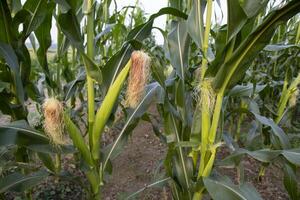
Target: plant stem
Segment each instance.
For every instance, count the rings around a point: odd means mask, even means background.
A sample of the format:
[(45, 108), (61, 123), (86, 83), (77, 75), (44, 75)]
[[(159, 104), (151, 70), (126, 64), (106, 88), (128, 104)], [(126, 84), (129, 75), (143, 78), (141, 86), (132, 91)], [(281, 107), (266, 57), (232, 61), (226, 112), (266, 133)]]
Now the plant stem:
[(208, 60), (207, 59), (207, 55), (209, 39), (209, 35), (211, 27), (211, 23), (212, 9), (212, 4), (213, 4), (212, 0), (207, 0), (207, 7), (206, 20), (205, 29), (204, 38), (202, 46), (202, 50), (204, 55), (203, 56), (201, 68), (201, 81), (204, 77), (205, 73), (207, 69)]
[[(183, 171), (186, 185), (187, 190), (188, 188), (188, 192), (189, 198), (187, 199), (191, 199), (190, 188), (189, 190), (190, 186), (189, 181), (186, 169), (186, 163), (185, 163), (183, 154), (182, 147), (179, 147), (178, 150), (179, 156)], [(180, 140), (177, 128), (176, 122), (173, 115), (171, 113), (171, 117), (174, 128), (175, 129), (176, 141), (179, 142)]]
[[(94, 97), (95, 99), (94, 83), (93, 79), (88, 75), (87, 76), (87, 91), (88, 113), (88, 124), (89, 142), (90, 148), (92, 151), (93, 138), (92, 133), (93, 135), (93, 127), (95, 119), (95, 104)], [(87, 56), (92, 60), (94, 60), (94, 7), (93, 9), (94, 0), (87, 0), (87, 8), (86, 12), (87, 18)], [(89, 180), (92, 186), (95, 200), (99, 200), (101, 199), (100, 192), (100, 187), (99, 168), (97, 165), (95, 170), (94, 168), (94, 175), (89, 177)]]
[[(198, 174), (198, 179), (200, 178), (205, 165), (205, 157), (207, 145), (209, 129), (210, 129), (210, 112), (208, 107), (204, 104), (208, 103), (203, 100), (202, 99), (201, 112), (201, 157), (199, 169)], [(208, 44), (209, 40), (209, 36), (211, 25), (212, 5), (212, 0), (208, 0), (207, 3), (207, 8), (206, 25), (203, 42), (202, 47), (203, 55), (201, 67), (201, 71), (200, 86), (198, 87), (202, 87), (201, 85), (203, 81), (207, 67), (208, 62), (207, 57)]]
[(299, 21), (298, 26), (296, 37), (295, 44), (300, 44), (300, 23)]
[[(89, 142), (90, 148), (92, 144), (92, 138), (93, 126), (95, 118), (95, 107), (94, 96), (95, 98), (94, 89), (94, 83), (92, 78), (88, 75), (87, 76), (87, 91), (88, 111), (88, 124)], [(89, 58), (93, 60), (94, 58), (94, 13), (93, 6), (94, 0), (87, 0), (87, 50), (87, 54)]]
[(277, 114), (277, 118), (275, 120), (276, 123), (278, 124), (282, 118), (284, 114), (284, 112), (287, 106), (287, 104), (291, 96), (297, 89), (297, 87), (300, 82), (300, 72), (297, 77), (293, 80), (289, 87), (287, 89), (287, 77), (285, 80), (281, 97), (278, 108)]
[(59, 154), (55, 154), (55, 170), (56, 174), (60, 174), (59, 173), (61, 169), (61, 155)]
[[(204, 102), (207, 101), (203, 99), (201, 103), (201, 155), (200, 162), (197, 179), (199, 180), (202, 176), (205, 169), (206, 163), (207, 147), (209, 139), (209, 133), (211, 121), (211, 116), (210, 109), (207, 105), (208, 102)], [(207, 55), (209, 43), (209, 39), (211, 26), (211, 20), (213, 5), (212, 7), (213, 1), (211, 0), (207, 0), (207, 9), (206, 18), (205, 29), (202, 47), (203, 56), (201, 66), (201, 70), (200, 87), (202, 87), (201, 85), (204, 80), (206, 70), (207, 70), (208, 61), (207, 59)], [(201, 190), (194, 193), (193, 198), (194, 199), (202, 199), (202, 194), (203, 190), (201, 188)]]
[(198, 179), (200, 179), (204, 169), (205, 165), (205, 157), (207, 149), (208, 141), (208, 137), (210, 126), (211, 121), (210, 118), (210, 112), (206, 105), (205, 106), (205, 102), (202, 102), (202, 106), (201, 113), (202, 114), (201, 121), (201, 157), (199, 169), (198, 174)]
[(220, 116), (223, 100), (224, 93), (224, 89), (221, 89), (219, 93), (217, 94), (217, 98), (214, 110), (213, 116), (212, 123), (209, 133), (209, 140), (210, 144), (213, 144), (215, 140), (217, 130)]

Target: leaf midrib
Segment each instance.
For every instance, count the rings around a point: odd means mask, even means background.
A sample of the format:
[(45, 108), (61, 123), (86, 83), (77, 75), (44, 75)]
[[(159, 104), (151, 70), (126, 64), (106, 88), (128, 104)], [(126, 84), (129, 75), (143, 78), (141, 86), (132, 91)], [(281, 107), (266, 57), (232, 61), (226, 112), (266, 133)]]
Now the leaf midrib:
[(235, 189), (227, 185), (222, 183), (223, 182), (219, 182), (212, 180), (210, 181), (213, 181), (215, 184), (220, 185), (233, 192), (234, 192), (234, 194), (238, 195), (241, 199), (245, 200), (249, 200), (246, 198)]
[(158, 86), (158, 85), (154, 87), (144, 96), (144, 97), (141, 101), (140, 103), (131, 115), (130, 117), (123, 127), (123, 128), (118, 137), (111, 148), (106, 158), (103, 166), (103, 170), (105, 170), (107, 164), (109, 159), (117, 144), (123, 135), (123, 134), (125, 131), (127, 127), (131, 121), (134, 117), (136, 113), (147, 98)]
[(184, 73), (183, 58), (182, 53), (183, 49), (181, 49), (180, 33), (180, 25), (178, 22), (177, 27), (177, 39), (179, 50), (179, 55), (181, 70), (181, 75), (184, 82)]
[(39, 8), (41, 4), (41, 2), (44, 0), (40, 0), (34, 11), (34, 12), (30, 21), (28, 27), (26, 31), (26, 35), (25, 33), (26, 36), (30, 34), (28, 33), (30, 29), (31, 25), (33, 22)]
[(225, 80), (223, 86), (221, 87), (221, 91), (224, 91), (226, 89), (227, 85), (240, 63), (242, 61), (254, 44), (255, 44), (262, 34), (264, 34), (267, 29), (271, 26), (280, 18), (287, 13), (287, 12), (295, 7), (297, 7), (299, 3), (291, 6), (291, 8), (286, 11), (281, 13), (276, 17), (273, 19), (271, 23), (267, 24), (267, 25), (255, 38), (251, 43), (250, 41), (250, 45), (248, 45), (245, 51), (243, 51), (242, 55), (235, 63), (234, 67), (230, 70), (229, 74)]
[(43, 138), (48, 140), (49, 139), (45, 136), (41, 134), (34, 131), (29, 130), (27, 129), (21, 128), (10, 126), (0, 126), (0, 128), (4, 128), (11, 129), (15, 130), (20, 131), (31, 133), (35, 135)]
[(17, 185), (18, 184), (26, 181), (32, 179), (36, 179), (48, 176), (46, 175), (38, 175), (40, 176), (36, 176), (24, 177), (21, 179), (8, 185), (3, 188), (5, 189), (0, 190), (0, 194), (1, 193), (10, 188)]

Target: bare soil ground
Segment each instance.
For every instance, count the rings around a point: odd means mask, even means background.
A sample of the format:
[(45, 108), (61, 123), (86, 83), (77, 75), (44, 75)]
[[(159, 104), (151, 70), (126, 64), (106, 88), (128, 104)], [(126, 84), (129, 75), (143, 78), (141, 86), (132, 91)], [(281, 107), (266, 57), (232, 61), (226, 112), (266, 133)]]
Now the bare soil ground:
[[(165, 155), (166, 151), (166, 146), (160, 142), (158, 138), (153, 134), (151, 125), (150, 125), (145, 122), (143, 122), (134, 130), (132, 138), (129, 141), (123, 152), (113, 161), (113, 172), (112, 176), (104, 187), (103, 192), (104, 200), (122, 199), (122, 197), (126, 196), (142, 188), (147, 185), (152, 183), (155, 179), (155, 173)], [(154, 189), (150, 189), (143, 192), (138, 199), (146, 199), (150, 200), (155, 199), (163, 199), (167, 196), (164, 188), (156, 188)]]

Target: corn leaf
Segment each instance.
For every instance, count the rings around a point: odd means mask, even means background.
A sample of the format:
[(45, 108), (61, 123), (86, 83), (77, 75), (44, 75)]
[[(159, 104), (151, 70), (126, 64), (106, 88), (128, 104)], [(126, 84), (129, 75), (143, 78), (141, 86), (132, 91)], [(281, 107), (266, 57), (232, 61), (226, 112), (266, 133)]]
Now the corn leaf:
[(105, 153), (104, 163), (103, 168), (105, 170), (108, 164), (109, 160), (115, 157), (122, 149), (125, 144), (124, 140), (125, 141), (127, 140), (128, 136), (131, 131), (137, 124), (135, 123), (138, 118), (142, 117), (142, 115), (146, 112), (148, 108), (153, 102), (160, 103), (161, 103), (164, 97), (163, 96), (163, 91), (161, 87), (158, 83), (156, 83), (156, 82), (149, 85), (145, 94), (143, 98), (137, 107), (132, 112), (128, 117), (127, 121), (126, 122), (114, 143), (112, 145)]
[(273, 120), (260, 115), (252, 112), (252, 113), (259, 122), (264, 125), (268, 126), (272, 129), (272, 133), (279, 138), (281, 145), (282, 148), (287, 149), (291, 147), (291, 145), (287, 136), (284, 132)]
[(11, 14), (6, 1), (0, 1), (0, 28), (1, 26), (0, 33), (0, 40), (1, 42), (10, 43), (12, 39), (12, 32), (11, 27), (12, 21)]
[(48, 84), (52, 85), (52, 83), (49, 76), (50, 76), (48, 66), (47, 55), (47, 51), (49, 48), (51, 44), (51, 35), (50, 31), (52, 26), (52, 14), (55, 7), (55, 4), (53, 3), (48, 3), (47, 5), (47, 9), (46, 16), (43, 22), (35, 31), (35, 35), (39, 43), (39, 47), (36, 53), (37, 53), (37, 56), (39, 63), (44, 71)]
[(162, 187), (166, 185), (167, 185), (167, 184), (171, 179), (172, 178), (169, 177), (159, 180), (156, 181), (148, 185), (147, 185), (139, 190), (130, 195), (125, 198), (125, 200), (134, 199), (134, 197), (135, 197), (139, 194), (148, 189), (154, 187)]
[(13, 82), (13, 86), (15, 94), (17, 98), (20, 103), (24, 103), (24, 91), (21, 78), (19, 65), (17, 56), (16, 55), (13, 49), (10, 45), (0, 42), (0, 56), (4, 58), (8, 66), (10, 67), (11, 75)]
[(187, 24), (184, 20), (179, 22), (173, 22), (172, 26), (173, 28), (171, 32), (168, 37), (168, 43), (170, 54), (171, 63), (175, 70), (177, 74), (183, 81), (184, 83), (185, 77), (186, 69), (188, 66), (188, 62), (189, 36), (187, 30)]
[(50, 171), (55, 173), (56, 170), (55, 165), (50, 155), (45, 153), (39, 153), (37, 154), (39, 158), (43, 163), (45, 167), (46, 166)]
[(154, 19), (160, 16), (165, 14), (169, 14), (186, 19), (187, 17), (185, 14), (178, 10), (174, 8), (167, 7), (160, 9), (157, 13), (150, 16), (149, 20), (145, 23), (138, 26), (129, 32), (128, 36), (127, 37), (127, 42), (125, 42), (123, 46), (117, 53), (112, 56), (102, 69), (103, 75), (103, 81), (105, 89), (110, 87), (112, 85), (116, 78), (118, 73), (120, 72), (122, 68), (127, 62), (133, 50), (133, 48), (129, 45), (128, 41), (131, 40), (136, 40), (140, 42), (141, 42), (146, 38), (150, 36), (152, 28), (153, 28), (153, 23)]
[(290, 18), (299, 13), (300, 9), (300, 3), (298, 0), (294, 0), (286, 4), (283, 8), (274, 11), (269, 14), (264, 22), (249, 35), (245, 40), (233, 53), (230, 59), (225, 63), (221, 66), (216, 75), (214, 80), (213, 85), (216, 90), (222, 89), (225, 90), (226, 88), (231, 86), (243, 77), (245, 71), (249, 68), (249, 64), (257, 54), (261, 50), (268, 44), (275, 31), (275, 30), (280, 23), (285, 22)]
[(57, 20), (62, 31), (73, 46), (77, 48), (84, 62), (86, 69), (87, 75), (94, 79), (94, 80), (100, 84), (102, 83), (102, 74), (100, 68), (93, 62), (92, 58), (88, 57), (84, 52), (83, 39), (80, 30), (80, 26), (76, 16), (74, 13), (75, 11), (71, 9), (68, 12), (60, 14)]
[(283, 181), (285, 188), (287, 191), (291, 200), (298, 200), (300, 196), (299, 196), (300, 194), (298, 192), (297, 177), (295, 171), (290, 165), (286, 164), (284, 166), (284, 177)]
[(227, 177), (223, 177), (221, 178), (206, 178), (203, 180), (204, 184), (210, 195), (214, 200), (251, 200), (255, 199), (258, 200), (262, 200), (261, 196), (259, 194), (252, 185), (246, 183), (238, 186), (233, 184)]
[(197, 44), (198, 48), (201, 48), (202, 47), (204, 31), (203, 18), (203, 16), (205, 9), (206, 2), (202, 0), (194, 0), (193, 6), (188, 18), (187, 22), (188, 30), (189, 34), (193, 40)]
[(300, 157), (299, 159), (300, 153), (300, 149), (298, 148), (296, 149), (276, 150), (266, 149), (262, 149), (255, 151), (251, 151), (244, 149), (238, 149), (232, 154), (227, 157), (220, 162), (219, 161), (219, 165), (224, 166), (233, 166), (235, 165), (237, 160), (242, 158), (244, 155), (248, 155), (261, 162), (268, 163), (272, 162), (273, 161), (281, 155), (285, 158), (291, 163), (297, 166), (300, 166)]
[(28, 175), (23, 175), (18, 172), (13, 173), (0, 179), (0, 193), (2, 193), (8, 190), (12, 190), (18, 192), (24, 192), (24, 191), (33, 187), (41, 182), (47, 177), (50, 175), (45, 171), (41, 171)]
[(79, 151), (81, 154), (83, 158), (88, 164), (93, 166), (94, 163), (93, 162), (90, 151), (89, 151), (88, 147), (85, 143), (80, 131), (72, 121), (69, 117), (67, 113), (64, 113), (64, 120), (66, 128), (75, 146)]
[(25, 23), (24, 36), (24, 38), (26, 38), (30, 35), (32, 31), (36, 30), (43, 22), (46, 17), (47, 13), (47, 1), (41, 0), (27, 0), (24, 5), (23, 8), (31, 13), (31, 17), (28, 23)]
[(129, 70), (131, 66), (131, 60), (129, 60), (129, 61), (125, 67), (119, 74), (117, 78), (113, 84), (109, 89), (101, 105), (96, 114), (95, 121), (93, 128), (93, 136), (92, 134), (93, 147), (92, 151), (94, 159), (98, 159), (99, 158), (100, 146), (100, 138), (108, 119), (111, 114), (113, 107), (115, 104), (123, 85), (129, 72)]
[(260, 12), (262, 8), (264, 8), (269, 1), (270, 0), (241, 0), (243, 1), (238, 1), (240, 5), (243, 9), (243, 10), (249, 19), (255, 16)]
[(240, 5), (238, 1), (227, 0), (228, 12), (228, 18), (227, 27), (228, 25), (227, 32), (227, 42), (229, 42), (233, 37), (237, 35), (237, 34), (243, 27), (247, 22), (247, 17)]
[(10, 145), (27, 146), (37, 144), (49, 144), (49, 140), (46, 136), (35, 130), (30, 127), (25, 120), (20, 120), (22, 121), (15, 121), (8, 125), (4, 125), (0, 126), (0, 146), (5, 145)]

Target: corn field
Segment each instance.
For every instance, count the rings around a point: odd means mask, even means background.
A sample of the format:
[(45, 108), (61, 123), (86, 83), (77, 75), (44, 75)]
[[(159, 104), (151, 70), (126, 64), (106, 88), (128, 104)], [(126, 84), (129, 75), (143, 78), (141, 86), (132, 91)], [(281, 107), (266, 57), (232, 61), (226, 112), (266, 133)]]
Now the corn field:
[[(128, 2), (127, 6), (120, 6), (119, 0), (0, 0), (0, 199), (56, 199), (84, 199), (93, 200), (130, 199), (219, 200), (300, 199), (300, 109), (299, 94), (300, 72), (300, 0), (165, 0), (167, 7), (162, 7), (155, 13), (147, 13), (139, 0)], [(133, 158), (138, 155), (138, 163), (147, 163), (149, 157), (155, 164), (149, 169), (140, 171)], [(131, 181), (123, 171), (128, 171), (134, 166)], [(139, 184), (140, 178), (149, 177), (144, 184)], [(165, 24), (163, 28), (156, 26), (157, 21)], [(151, 140), (147, 137), (153, 138), (147, 147), (143, 145)], [(129, 189), (117, 187), (121, 183)], [(159, 147), (163, 153), (155, 153)], [(164, 41), (158, 41), (158, 34)], [(122, 155), (125, 162), (119, 162)], [(159, 1), (152, 0), (153, 6)]]

